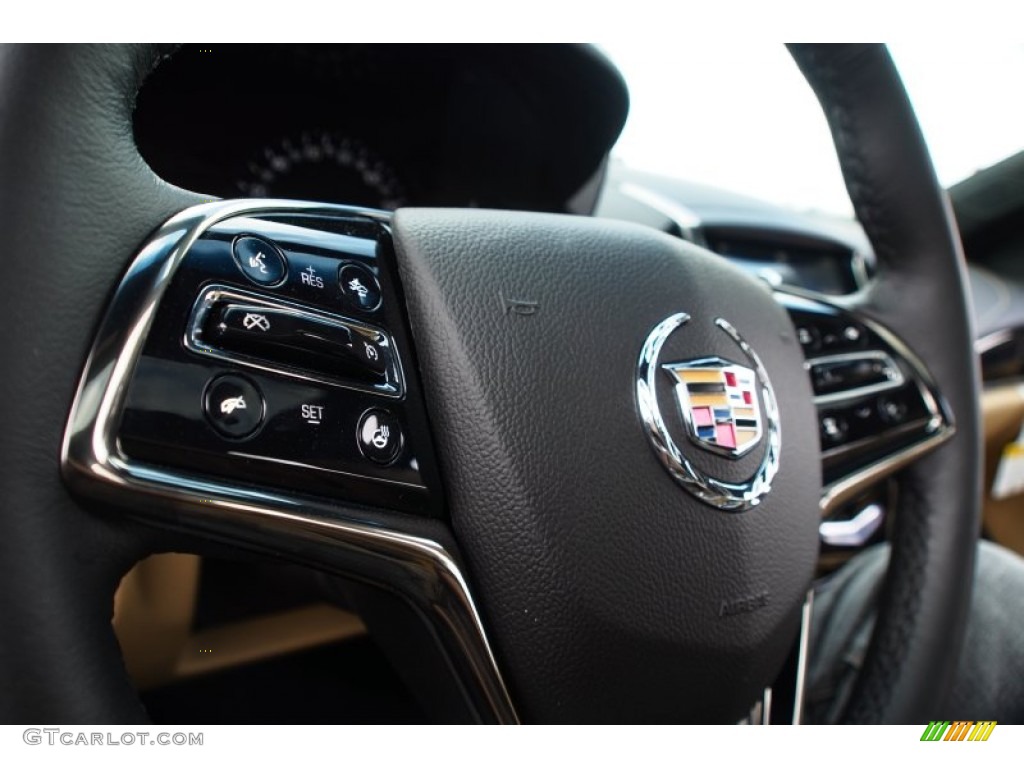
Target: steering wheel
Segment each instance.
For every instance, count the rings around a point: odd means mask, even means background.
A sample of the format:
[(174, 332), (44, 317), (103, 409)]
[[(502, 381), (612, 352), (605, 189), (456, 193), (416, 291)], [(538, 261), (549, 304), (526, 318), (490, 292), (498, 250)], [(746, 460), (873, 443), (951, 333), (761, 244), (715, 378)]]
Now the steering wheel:
[[(958, 657), (972, 579), (980, 497), (978, 388), (962, 254), (912, 111), (884, 47), (794, 45), (792, 52), (825, 108), (854, 205), (878, 257), (878, 271), (869, 288), (827, 308), (833, 317), (854, 319), (887, 350), (888, 377), (912, 382), (929, 413), (924, 433), (911, 441), (878, 443), (839, 480), (822, 485), (818, 401), (789, 311), (814, 304), (805, 296), (786, 302), (712, 253), (640, 227), (579, 217), (469, 210), (401, 209), (396, 215), (285, 201), (213, 202), (159, 180), (140, 157), (132, 138), (133, 96), (166, 51), (149, 47), (10, 47), (0, 54), (0, 228), (7, 289), (0, 307), (4, 437), (0, 609), (8, 628), (0, 637), (4, 721), (138, 722), (147, 716), (125, 671), (111, 626), (112, 595), (123, 573), (151, 552), (228, 546), (285, 558), (380, 589), (406, 605), (457, 719), (484, 721), (738, 721), (771, 684), (806, 626), (822, 506), (846, 499), (865, 483), (900, 470), (891, 562), (880, 600), (875, 636), (846, 717), (854, 722), (918, 722), (938, 717)], [(242, 439), (272, 440), (278, 428), (272, 400), (277, 392), (324, 392), (341, 410), (358, 403), (343, 450), (370, 460), (364, 473), (262, 456)], [(358, 304), (348, 313), (300, 302), (296, 251), (308, 245), (310, 271), (340, 246), (379, 282), (386, 311)], [(174, 401), (176, 430), (146, 430), (143, 374), (159, 362), (179, 366), (170, 386), (197, 387)], [(278, 368), (252, 361), (282, 355), (251, 336), (281, 321), (304, 340)], [(256, 270), (278, 256), (289, 260), (296, 293), (281, 295)], [(267, 246), (240, 263), (238, 237), (246, 232)], [(296, 373), (312, 359), (333, 361), (314, 375)], [(145, 447), (153, 435), (163, 441), (159, 455)]]

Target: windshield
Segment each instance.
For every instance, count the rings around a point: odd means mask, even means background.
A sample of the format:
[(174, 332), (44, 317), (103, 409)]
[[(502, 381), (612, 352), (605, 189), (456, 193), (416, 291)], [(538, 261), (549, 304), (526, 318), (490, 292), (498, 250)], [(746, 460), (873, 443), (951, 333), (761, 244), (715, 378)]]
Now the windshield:
[[(639, 41), (618, 41), (599, 45), (623, 72), (631, 94), (630, 116), (612, 158), (634, 168), (727, 189), (796, 209), (849, 217), (852, 212), (825, 119), (814, 96), (784, 47), (775, 43), (695, 43), (668, 49), (653, 49)], [(988, 44), (900, 44), (890, 46), (928, 141), (941, 183), (947, 187), (1024, 149), (1024, 106), (1016, 95), (1024, 83), (1024, 45)]]

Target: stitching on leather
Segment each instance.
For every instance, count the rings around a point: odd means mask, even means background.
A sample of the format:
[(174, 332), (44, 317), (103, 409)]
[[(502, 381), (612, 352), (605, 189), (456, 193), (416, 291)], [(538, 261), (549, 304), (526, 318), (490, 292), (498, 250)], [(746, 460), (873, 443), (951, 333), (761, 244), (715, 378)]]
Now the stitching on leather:
[(848, 190), (858, 216), (872, 243), (877, 257), (891, 267), (896, 265), (897, 251), (890, 245), (891, 235), (891, 225), (888, 220), (886, 207), (875, 198), (875, 186), (869, 181), (868, 164), (861, 151), (852, 126), (854, 122), (853, 111), (842, 102), (843, 90), (837, 68), (827, 59), (823, 62), (818, 50), (811, 50), (811, 64), (819, 71), (821, 80), (829, 94), (831, 124), (836, 140), (839, 158), (843, 168)]
[(927, 555), (927, 533), (929, 522), (926, 505), (905, 480), (897, 524), (894, 529), (893, 556), (888, 573), (875, 631), (865, 662), (863, 675), (856, 688), (845, 721), (857, 723), (876, 723), (885, 721), (885, 713), (894, 696), (913, 637), (913, 632), (920, 609)]
[[(900, 491), (899, 512), (893, 534), (893, 555), (879, 609), (876, 627), (861, 676), (857, 683), (845, 720), (854, 723), (877, 723), (885, 720), (910, 651), (917, 617), (921, 609), (922, 588), (927, 560), (928, 520), (927, 508), (906, 475)], [(844, 103), (844, 92), (836, 65), (817, 48), (809, 46), (798, 50), (806, 70), (813, 73), (827, 104), (827, 112), (851, 199), (879, 259), (892, 272), (896, 272), (898, 253), (891, 242), (892, 223), (886, 209), (876, 197), (875, 186), (869, 182), (869, 165), (855, 139), (853, 110)]]

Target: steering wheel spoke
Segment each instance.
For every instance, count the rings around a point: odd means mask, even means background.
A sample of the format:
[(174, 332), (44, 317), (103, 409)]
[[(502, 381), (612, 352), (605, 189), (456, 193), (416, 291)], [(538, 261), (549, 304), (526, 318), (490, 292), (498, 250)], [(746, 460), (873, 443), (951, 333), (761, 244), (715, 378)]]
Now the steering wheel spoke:
[(441, 490), (394, 272), (387, 213), (290, 201), (238, 202), (204, 204), (171, 218), (142, 248), (114, 295), (86, 365), (66, 430), (61, 468), (68, 486), (83, 496), (115, 506), (156, 525), (278, 557), (399, 594), (427, 624), (464, 692), (463, 711), (449, 716), (471, 721), (508, 722), (517, 719), (466, 583), (454, 541), (441, 520)]

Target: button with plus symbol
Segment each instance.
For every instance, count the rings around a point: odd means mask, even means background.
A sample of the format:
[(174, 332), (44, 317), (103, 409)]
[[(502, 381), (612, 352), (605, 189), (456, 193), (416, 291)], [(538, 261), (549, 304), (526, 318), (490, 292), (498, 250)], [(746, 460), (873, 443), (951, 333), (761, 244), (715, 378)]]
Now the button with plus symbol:
[(322, 290), (325, 286), (323, 278), (313, 266), (309, 265), (300, 272), (300, 280), (303, 285)]

